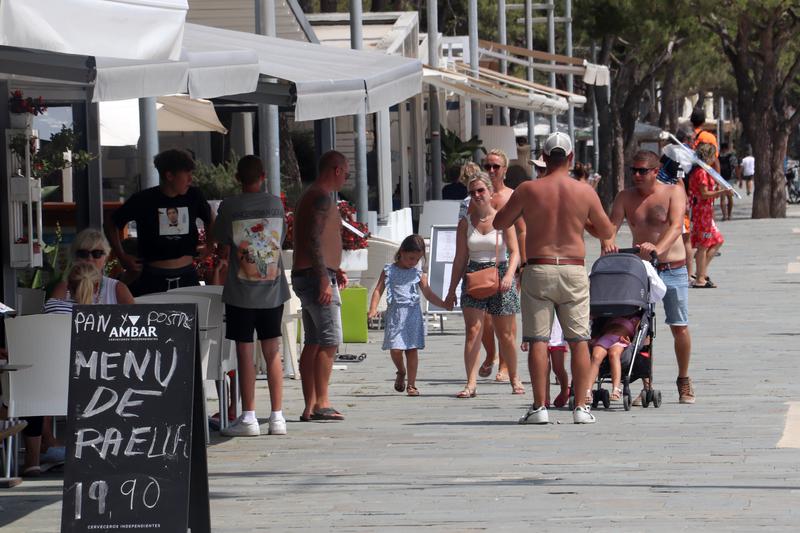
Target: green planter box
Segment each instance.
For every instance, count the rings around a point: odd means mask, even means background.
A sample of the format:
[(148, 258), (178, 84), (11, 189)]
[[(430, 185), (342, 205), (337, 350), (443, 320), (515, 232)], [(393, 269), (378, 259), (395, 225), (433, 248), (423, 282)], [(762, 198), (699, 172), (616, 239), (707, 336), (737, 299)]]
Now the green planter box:
[(343, 332), (343, 341), (347, 343), (366, 343), (368, 339), (367, 314), (368, 310), (368, 292), (367, 288), (361, 287), (351, 287), (341, 290), (341, 298), (342, 302), (341, 313)]

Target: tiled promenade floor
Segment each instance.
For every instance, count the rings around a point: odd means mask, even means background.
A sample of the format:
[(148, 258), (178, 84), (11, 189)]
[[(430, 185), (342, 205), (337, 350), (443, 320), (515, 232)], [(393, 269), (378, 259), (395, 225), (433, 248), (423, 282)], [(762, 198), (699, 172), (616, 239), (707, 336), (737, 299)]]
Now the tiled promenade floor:
[[(555, 423), (544, 427), (516, 425), (531, 399), (530, 387), (524, 399), (510, 394), (510, 387), (482, 380), (474, 400), (453, 399), (463, 382), (461, 317), (451, 316), (443, 335), (431, 334), (421, 360), (418, 399), (393, 392), (393, 371), (388, 356), (379, 350), (381, 332), (371, 332), (371, 344), (345, 346), (345, 351), (368, 353), (366, 361), (335, 372), (331, 391), (334, 404), (348, 416), (344, 423), (297, 423), (303, 405), (299, 382), (287, 380), (285, 412), (290, 419), (288, 436), (230, 440), (216, 437), (208, 450), (213, 530), (221, 532), (280, 531), (522, 531), (526, 530), (751, 531), (758, 527), (796, 531), (800, 520), (800, 449), (775, 447), (782, 436), (788, 403), (800, 396), (798, 365), (800, 333), (800, 273), (790, 273), (789, 263), (800, 261), (800, 210), (793, 208), (785, 220), (749, 220), (747, 203), (739, 208), (740, 219), (719, 224), (728, 241), (710, 271), (719, 289), (690, 292), (694, 355), (692, 370), (698, 400), (695, 406), (678, 405), (674, 382), (676, 372), (669, 331), (662, 326), (656, 341), (656, 383), (665, 393), (661, 409), (598, 410), (596, 426), (574, 426), (569, 411), (550, 412)], [(57, 532), (60, 514), (61, 478), (54, 477), (25, 482), (20, 487), (0, 492), (0, 523), (3, 533)], [(265, 382), (259, 382), (259, 414), (267, 414)], [(589, 243), (592, 255), (598, 250), (595, 241)]]

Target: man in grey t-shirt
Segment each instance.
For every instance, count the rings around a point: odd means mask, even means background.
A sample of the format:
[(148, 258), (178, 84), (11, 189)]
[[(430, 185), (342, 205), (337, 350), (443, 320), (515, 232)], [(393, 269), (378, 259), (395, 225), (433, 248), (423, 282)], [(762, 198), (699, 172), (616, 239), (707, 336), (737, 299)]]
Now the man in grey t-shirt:
[(286, 425), (282, 410), (282, 382), (283, 374), (279, 350), (284, 302), (289, 299), (289, 289), (283, 268), (281, 252), (286, 230), (283, 205), (280, 199), (273, 195), (261, 192), (265, 178), (264, 168), (260, 159), (254, 156), (245, 156), (239, 161), (236, 176), (242, 187), (242, 194), (227, 198), (220, 204), (212, 238), (227, 248), (228, 272), (222, 295), (226, 308), (226, 338), (235, 341), (237, 350), (239, 382), (243, 407), (242, 415), (233, 424), (222, 430), (224, 436), (259, 436), (260, 429), (255, 413), (255, 370), (253, 364), (253, 339), (255, 331), (260, 342), (267, 366), (267, 373), (272, 411), (269, 421), (269, 435), (286, 435)]

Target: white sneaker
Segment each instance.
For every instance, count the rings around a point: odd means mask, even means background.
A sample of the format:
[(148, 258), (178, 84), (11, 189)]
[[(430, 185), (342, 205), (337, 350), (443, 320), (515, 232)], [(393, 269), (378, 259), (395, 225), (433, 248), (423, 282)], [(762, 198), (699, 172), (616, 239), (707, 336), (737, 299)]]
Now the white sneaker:
[(541, 406), (537, 409), (532, 405), (527, 412), (523, 417), (519, 419), (519, 424), (549, 424), (549, 417), (547, 409), (543, 406)]
[(574, 409), (573, 414), (573, 420), (575, 424), (591, 424), (596, 422), (596, 418), (592, 415), (590, 411), (587, 407), (583, 406), (579, 406)]
[(221, 435), (229, 437), (248, 437), (261, 436), (260, 427), (257, 420), (250, 422), (245, 422), (241, 416), (230, 425), (220, 431)]
[(287, 428), (285, 419), (281, 418), (282, 419), (270, 419), (268, 425), (268, 435), (287, 435)]

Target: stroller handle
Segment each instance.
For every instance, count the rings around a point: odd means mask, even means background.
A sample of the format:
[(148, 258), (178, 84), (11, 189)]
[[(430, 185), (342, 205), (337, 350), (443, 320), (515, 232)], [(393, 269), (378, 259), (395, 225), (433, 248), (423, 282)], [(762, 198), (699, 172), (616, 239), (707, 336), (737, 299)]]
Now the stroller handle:
[[(618, 253), (638, 255), (640, 253), (640, 249), (637, 247), (633, 247), (629, 248), (622, 248), (618, 249)], [(657, 254), (653, 251), (651, 254), (651, 263), (655, 268), (658, 264), (658, 259)]]

